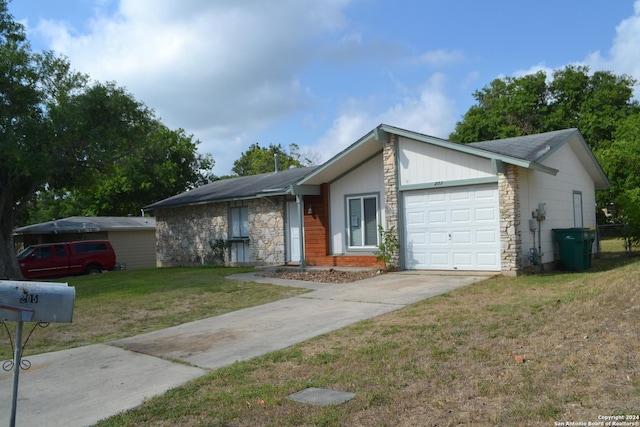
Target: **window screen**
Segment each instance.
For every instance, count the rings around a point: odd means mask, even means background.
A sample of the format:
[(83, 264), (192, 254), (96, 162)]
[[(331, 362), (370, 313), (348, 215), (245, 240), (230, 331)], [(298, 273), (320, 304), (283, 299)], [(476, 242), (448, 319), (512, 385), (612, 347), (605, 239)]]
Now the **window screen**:
[(349, 247), (366, 247), (377, 246), (378, 242), (378, 232), (377, 228), (378, 220), (377, 214), (378, 208), (377, 196), (365, 196), (363, 197), (352, 197), (347, 199), (348, 201), (347, 205), (348, 209), (348, 223)]
[(248, 213), (248, 206), (243, 206), (241, 207), (231, 207), (230, 214), (231, 238), (249, 238)]

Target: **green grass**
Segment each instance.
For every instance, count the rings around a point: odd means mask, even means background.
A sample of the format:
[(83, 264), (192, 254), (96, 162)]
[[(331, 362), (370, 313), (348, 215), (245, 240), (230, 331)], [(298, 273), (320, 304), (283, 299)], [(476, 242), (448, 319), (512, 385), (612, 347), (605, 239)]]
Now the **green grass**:
[[(640, 308), (640, 262), (636, 257), (595, 261), (592, 271), (577, 273), (548, 273), (514, 278), (502, 277), (492, 278), (383, 316), (367, 320), (280, 351), (213, 371), (205, 376), (148, 401), (139, 407), (100, 422), (99, 426), (175, 425), (196, 426), (228, 426), (467, 425), (548, 425), (565, 420), (596, 421), (599, 414), (637, 414), (639, 410), (628, 403), (640, 401), (640, 339), (636, 329)], [(308, 387), (323, 387), (356, 393), (355, 399), (343, 405), (318, 407), (292, 402), (287, 396)], [(520, 363), (513, 355), (521, 355), (526, 362)]]
[(600, 240), (600, 252), (605, 256), (615, 254), (619, 255), (628, 254), (632, 254), (637, 255), (639, 248), (639, 244), (632, 244), (630, 251), (625, 248), (625, 242), (623, 238), (607, 237)]
[[(101, 275), (69, 277), (58, 281), (66, 282), (76, 290), (73, 322), (69, 324), (50, 324), (46, 329), (35, 328), (24, 354), (29, 355), (107, 341), (135, 335), (270, 302), (306, 292), (302, 289), (230, 280), (224, 277), (232, 274), (253, 271), (253, 268), (235, 268), (203, 267), (199, 268), (169, 268), (105, 273)], [(8, 359), (12, 357), (11, 347), (6, 333), (0, 333), (0, 359)], [(27, 324), (25, 334), (32, 324)]]

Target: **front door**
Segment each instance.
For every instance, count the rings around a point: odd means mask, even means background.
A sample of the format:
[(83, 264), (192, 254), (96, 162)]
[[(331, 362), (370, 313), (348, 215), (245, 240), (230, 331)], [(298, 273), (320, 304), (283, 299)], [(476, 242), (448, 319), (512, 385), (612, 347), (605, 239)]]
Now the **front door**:
[(296, 202), (287, 202), (288, 235), (287, 242), (287, 256), (286, 261), (292, 263), (299, 263), (301, 258), (300, 249), (301, 237), (300, 220), (298, 212), (298, 206)]

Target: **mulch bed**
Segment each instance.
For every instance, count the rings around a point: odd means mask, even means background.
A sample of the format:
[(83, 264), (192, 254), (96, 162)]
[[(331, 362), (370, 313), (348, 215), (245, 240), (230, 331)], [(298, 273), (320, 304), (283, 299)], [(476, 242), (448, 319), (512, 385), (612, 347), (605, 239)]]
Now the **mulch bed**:
[(263, 277), (273, 277), (281, 279), (308, 281), (326, 283), (348, 283), (373, 277), (383, 273), (381, 270), (376, 269), (354, 270), (339, 270), (331, 268), (332, 269), (312, 269), (308, 270), (290, 269), (279, 269), (271, 271), (265, 271), (258, 274)]

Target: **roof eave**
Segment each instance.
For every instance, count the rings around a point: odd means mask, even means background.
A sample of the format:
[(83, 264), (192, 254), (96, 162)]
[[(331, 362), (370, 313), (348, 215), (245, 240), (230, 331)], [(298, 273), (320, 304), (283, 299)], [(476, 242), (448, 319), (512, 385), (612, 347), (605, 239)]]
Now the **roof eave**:
[(272, 196), (284, 196), (293, 194), (290, 188), (283, 190), (279, 190), (276, 192), (264, 192), (258, 193), (252, 196), (220, 199), (198, 201), (196, 202), (182, 203), (162, 205), (153, 207), (155, 204), (146, 207), (143, 209), (150, 211), (156, 211), (157, 209), (178, 208), (194, 206), (199, 206), (207, 204), (222, 203), (246, 200), (252, 200)]
[(596, 176), (593, 177), (596, 188), (596, 190), (608, 190), (611, 188), (611, 184), (606, 174), (602, 168), (599, 162), (595, 156), (580, 132), (578, 130), (577, 133), (578, 139), (585, 151), (592, 161), (596, 169)]

